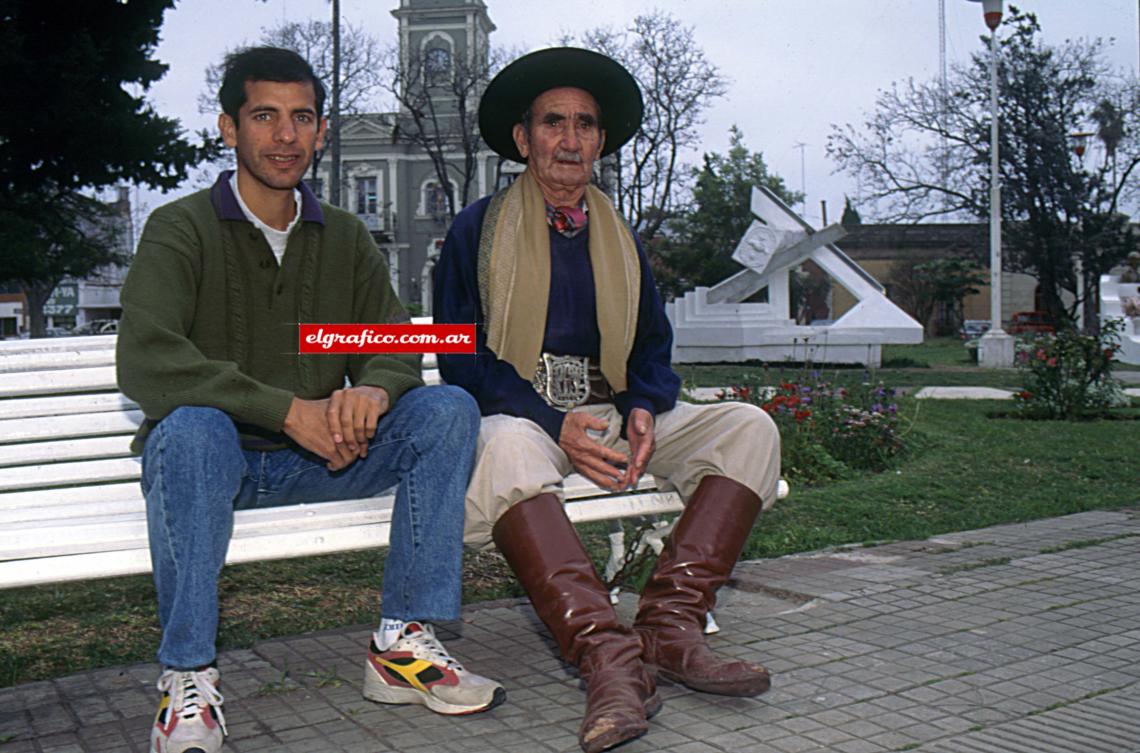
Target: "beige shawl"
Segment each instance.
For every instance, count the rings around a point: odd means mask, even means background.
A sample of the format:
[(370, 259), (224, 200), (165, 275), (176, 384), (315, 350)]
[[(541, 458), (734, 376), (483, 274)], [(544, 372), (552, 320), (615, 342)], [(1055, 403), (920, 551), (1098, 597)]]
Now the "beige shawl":
[[(546, 323), (551, 269), (549, 228), (541, 189), (528, 171), (492, 199), (484, 219), (478, 259), (478, 275), (481, 301), (486, 320), (488, 348), (499, 358), (512, 364), (521, 377), (531, 382), (541, 353)], [(599, 368), (613, 390), (619, 393), (627, 389), (627, 365), (636, 332), (641, 279), (637, 250), (631, 231), (603, 192), (590, 184), (585, 193), (589, 218), (588, 243), (595, 287), (597, 322), (601, 338)]]

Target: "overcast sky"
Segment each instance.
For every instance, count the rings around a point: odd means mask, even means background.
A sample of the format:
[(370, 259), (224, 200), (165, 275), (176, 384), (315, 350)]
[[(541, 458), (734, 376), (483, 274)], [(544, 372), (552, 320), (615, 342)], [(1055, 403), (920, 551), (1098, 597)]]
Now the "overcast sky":
[[(530, 50), (552, 45), (562, 33), (578, 33), (601, 25), (622, 26), (639, 13), (659, 7), (693, 29), (696, 40), (730, 81), (727, 95), (713, 105), (702, 128), (702, 151), (725, 151), (731, 124), (740, 126), (749, 149), (762, 152), (771, 170), (785, 178), (790, 188), (807, 190), (807, 218), (819, 225), (821, 199), (827, 199), (829, 220), (836, 221), (845, 195), (858, 196), (858, 186), (844, 174), (835, 175), (824, 149), (832, 124), (859, 123), (873, 105), (876, 92), (894, 81), (934, 79), (939, 73), (938, 0), (590, 0), (484, 0), (496, 29), (491, 44)], [(180, 118), (187, 129), (213, 128), (213, 118), (197, 114), (196, 99), (203, 88), (203, 69), (230, 48), (259, 39), (262, 29), (282, 22), (329, 17), (329, 0), (183, 0), (166, 15), (157, 57), (171, 67), (166, 77), (152, 88), (150, 96), (162, 114)], [(1058, 43), (1070, 37), (1111, 39), (1107, 53), (1114, 66), (1135, 74), (1140, 58), (1140, 0), (1028, 0), (1015, 5), (1037, 13), (1046, 41)], [(985, 31), (980, 2), (946, 0), (946, 46), (949, 65), (965, 62), (980, 46), (979, 36)], [(386, 45), (395, 41), (396, 23), (390, 13), (399, 0), (340, 0), (343, 20), (366, 27)], [(170, 198), (143, 192), (142, 201), (151, 208)], [(688, 161), (698, 163), (701, 155), (694, 152)]]

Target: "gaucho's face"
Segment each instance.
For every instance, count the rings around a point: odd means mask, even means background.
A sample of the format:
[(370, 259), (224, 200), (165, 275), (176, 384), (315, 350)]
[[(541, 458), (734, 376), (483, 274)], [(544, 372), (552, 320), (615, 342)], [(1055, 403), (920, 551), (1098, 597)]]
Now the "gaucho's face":
[(548, 90), (537, 97), (531, 105), (529, 123), (515, 125), (513, 135), (520, 154), (527, 159), (527, 167), (539, 184), (547, 201), (557, 204), (566, 204), (580, 199), (593, 174), (593, 164), (599, 157), (603, 147), (605, 135), (600, 126), (600, 112), (594, 97), (582, 89), (565, 87)]

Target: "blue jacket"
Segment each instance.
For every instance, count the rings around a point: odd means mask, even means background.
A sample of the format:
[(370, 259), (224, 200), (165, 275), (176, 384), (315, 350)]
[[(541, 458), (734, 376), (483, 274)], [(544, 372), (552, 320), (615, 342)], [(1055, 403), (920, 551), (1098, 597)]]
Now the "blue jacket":
[[(475, 355), (439, 354), (440, 375), (446, 382), (463, 387), (477, 399), (483, 415), (506, 414), (535, 420), (557, 443), (565, 414), (545, 403), (528, 381), (520, 377), (512, 365), (500, 360), (487, 348), (477, 277), (477, 266), (481, 229), (490, 198), (486, 197), (465, 208), (453, 221), (435, 269), (433, 312), (436, 323), (477, 323)], [(600, 338), (596, 322), (593, 276), (587, 249), (589, 227), (570, 240), (551, 229), (551, 281), (543, 351), (567, 355), (583, 355), (598, 359)], [(671, 409), (676, 401), (681, 381), (670, 367), (672, 332), (654, 283), (645, 252), (635, 235), (641, 270), (641, 283), (637, 332), (627, 366), (628, 390), (615, 395), (615, 405), (623, 417), (622, 436), (631, 410), (639, 406), (654, 415)]]

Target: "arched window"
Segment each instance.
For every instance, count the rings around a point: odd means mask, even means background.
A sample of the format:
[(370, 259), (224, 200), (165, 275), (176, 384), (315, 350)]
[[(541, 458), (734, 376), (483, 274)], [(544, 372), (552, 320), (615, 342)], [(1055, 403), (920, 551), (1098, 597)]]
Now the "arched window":
[(433, 178), (426, 181), (422, 184), (421, 195), (421, 203), (418, 213), (422, 216), (438, 217), (447, 215), (449, 210), (447, 193), (438, 180)]

